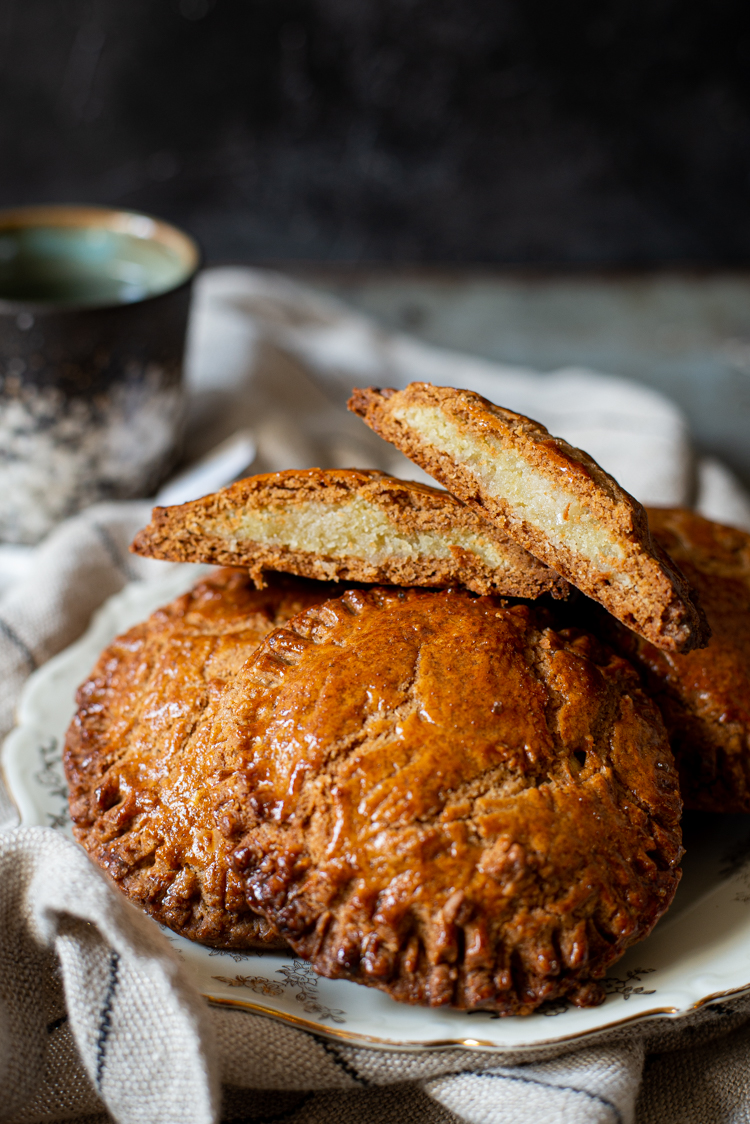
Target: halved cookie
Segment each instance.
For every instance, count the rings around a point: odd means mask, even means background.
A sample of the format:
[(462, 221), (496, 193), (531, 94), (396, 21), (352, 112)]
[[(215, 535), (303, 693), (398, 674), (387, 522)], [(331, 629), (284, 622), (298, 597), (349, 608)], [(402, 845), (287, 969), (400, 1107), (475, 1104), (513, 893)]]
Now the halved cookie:
[(404, 390), (356, 389), (348, 406), (374, 430), (388, 440), (457, 496), (627, 625), (659, 647), (680, 652), (704, 646), (710, 633), (701, 613), (691, 599), (688, 584), (661, 548), (652, 542), (644, 509), (585, 453), (550, 435), (543, 425), (493, 404), (471, 391), (414, 383)]
[(660, 715), (627, 662), (583, 632), (553, 632), (544, 611), (453, 591), (391, 590), (355, 591), (299, 615), (267, 638), (224, 695), (218, 735), (205, 742), (217, 780), (213, 803), (233, 822), (234, 864), (249, 901), (320, 974), (378, 987), (399, 1001), (525, 1015), (547, 999), (566, 997), (583, 1007), (603, 1000), (602, 976), (627, 947), (646, 936), (670, 903), (680, 876), (680, 801), (677, 776)]
[(663, 714), (678, 767), (686, 807), (714, 812), (750, 812), (750, 534), (712, 522), (684, 509), (648, 509), (648, 518), (654, 538), (670, 553), (698, 593), (713, 633), (708, 648), (683, 654), (663, 652), (610, 619), (600, 620), (608, 640), (640, 667), (648, 689)]
[(496, 527), (444, 491), (391, 477), (375, 470), (310, 470), (285, 471), (246, 478), (215, 494), (177, 507), (154, 509), (151, 524), (138, 534), (131, 549), (145, 556), (181, 561), (198, 561), (248, 567), (257, 584), (262, 586), (264, 571), (282, 571), (318, 579), (445, 587), (459, 583), (476, 592), (534, 599), (546, 591), (557, 597), (567, 596), (568, 584)]
[(285, 577), (261, 593), (254, 588), (246, 572), (224, 570), (206, 579), (109, 645), (77, 695), (78, 710), (68, 731), (63, 759), (70, 790), (70, 810), (76, 838), (129, 896), (161, 922), (181, 935), (219, 947), (286, 947), (273, 926), (249, 908), (239, 879), (231, 867), (232, 833), (210, 803), (211, 784), (217, 779), (196, 753), (201, 728), (213, 726), (218, 701), (235, 675), (268, 632), (307, 606), (326, 600), (332, 587)]

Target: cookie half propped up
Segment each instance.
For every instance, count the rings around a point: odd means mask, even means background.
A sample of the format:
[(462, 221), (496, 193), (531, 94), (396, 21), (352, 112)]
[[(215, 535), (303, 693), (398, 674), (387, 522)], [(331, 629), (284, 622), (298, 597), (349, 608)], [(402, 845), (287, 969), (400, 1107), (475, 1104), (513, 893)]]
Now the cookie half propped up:
[(151, 524), (138, 534), (132, 546), (134, 552), (151, 557), (184, 562), (203, 562), (248, 568), (260, 587), (266, 571), (278, 571), (324, 580), (444, 587), (460, 584), (477, 593), (536, 599), (542, 592), (565, 598), (569, 589), (566, 582), (497, 527), (446, 492), (417, 483), (400, 480), (374, 470), (287, 470), (246, 478), (212, 495), (174, 507), (154, 509)]
[(711, 632), (699, 607), (693, 602), (687, 581), (661, 547), (652, 541), (644, 508), (586, 453), (553, 436), (540, 423), (495, 405), (472, 391), (414, 383), (402, 390), (372, 388), (355, 390), (349, 405), (373, 430), (393, 444), (451, 492), (590, 597), (601, 603), (611, 614), (659, 648), (683, 652), (706, 645)]

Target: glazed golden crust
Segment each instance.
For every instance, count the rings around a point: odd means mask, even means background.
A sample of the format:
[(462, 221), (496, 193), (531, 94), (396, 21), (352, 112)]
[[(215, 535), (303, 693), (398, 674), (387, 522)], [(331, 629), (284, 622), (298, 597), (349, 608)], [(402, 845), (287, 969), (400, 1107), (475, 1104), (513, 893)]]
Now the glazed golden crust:
[(415, 382), (403, 390), (355, 389), (349, 405), (366, 423), (456, 495), (631, 628), (662, 649), (680, 651), (705, 646), (710, 633), (700, 609), (692, 602), (688, 584), (663, 550), (652, 542), (644, 509), (586, 453), (553, 436), (539, 423), (493, 404), (474, 392)]
[(256, 591), (246, 572), (225, 570), (211, 576), (116, 640), (103, 652), (90, 677), (77, 692), (78, 710), (68, 731), (63, 759), (70, 790), (70, 809), (76, 838), (128, 895), (162, 923), (186, 937), (221, 947), (286, 946), (269, 923), (250, 910), (230, 862), (232, 846), (223, 833), (223, 821), (210, 803), (211, 767), (194, 756), (197, 732), (211, 721), (223, 691), (269, 631), (302, 609), (330, 597), (330, 586), (285, 578), (263, 592)]
[(267, 638), (227, 691), (212, 743), (226, 777), (218, 801), (234, 815), (234, 862), (250, 901), (318, 972), (378, 987), (400, 1001), (522, 1014), (563, 995), (582, 1006), (602, 1001), (601, 976), (629, 945), (645, 936), (670, 903), (679, 878), (681, 808), (676, 774), (661, 719), (629, 664), (583, 632), (552, 632), (542, 611), (457, 592), (349, 590), (343, 597), (303, 613)]
[(649, 509), (648, 516), (653, 536), (673, 556), (697, 592), (713, 632), (708, 648), (683, 654), (663, 652), (611, 621), (601, 621), (611, 642), (636, 663), (643, 673), (648, 689), (662, 711), (679, 770), (686, 807), (714, 812), (750, 812), (750, 534), (709, 521), (685, 509)]
[(131, 549), (140, 555), (183, 562), (203, 562), (247, 567), (261, 588), (264, 571), (280, 571), (323, 580), (445, 587), (460, 584), (473, 591), (534, 599), (546, 591), (556, 597), (567, 597), (568, 583), (493, 525), (446, 492), (410, 481), (403, 481), (374, 470), (309, 470), (285, 471), (246, 478), (212, 495), (175, 507), (154, 509), (151, 524), (138, 534)]

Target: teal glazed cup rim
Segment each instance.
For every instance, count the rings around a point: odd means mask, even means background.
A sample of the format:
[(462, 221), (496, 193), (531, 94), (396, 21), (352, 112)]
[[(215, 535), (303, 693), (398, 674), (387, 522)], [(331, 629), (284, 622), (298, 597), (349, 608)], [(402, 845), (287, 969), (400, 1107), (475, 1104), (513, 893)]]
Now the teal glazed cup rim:
[(69, 310), (111, 309), (141, 303), (189, 285), (201, 264), (201, 252), (195, 240), (180, 229), (148, 214), (99, 206), (62, 204), (25, 206), (0, 211), (0, 313), (18, 313), (27, 310), (40, 314)]

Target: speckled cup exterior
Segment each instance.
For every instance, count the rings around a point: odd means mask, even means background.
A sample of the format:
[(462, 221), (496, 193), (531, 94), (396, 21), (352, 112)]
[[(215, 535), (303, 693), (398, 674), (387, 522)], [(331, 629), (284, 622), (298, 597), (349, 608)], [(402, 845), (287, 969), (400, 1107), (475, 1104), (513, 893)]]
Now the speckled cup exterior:
[[(196, 245), (186, 235), (156, 220), (150, 220), (179, 246), (182, 239), (186, 254), (185, 277), (176, 288), (131, 302), (97, 307), (0, 300), (0, 541), (31, 544), (40, 540), (57, 522), (96, 501), (151, 495), (174, 463), (179, 445), (184, 415), (182, 367), (192, 282), (200, 260)], [(40, 213), (41, 222), (58, 221), (62, 213), (72, 226), (89, 218), (100, 225), (111, 215), (122, 218), (123, 213), (96, 208), (59, 207), (0, 213), (0, 232), (8, 215)]]

